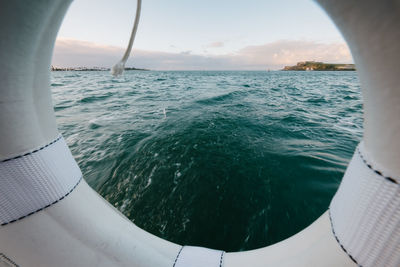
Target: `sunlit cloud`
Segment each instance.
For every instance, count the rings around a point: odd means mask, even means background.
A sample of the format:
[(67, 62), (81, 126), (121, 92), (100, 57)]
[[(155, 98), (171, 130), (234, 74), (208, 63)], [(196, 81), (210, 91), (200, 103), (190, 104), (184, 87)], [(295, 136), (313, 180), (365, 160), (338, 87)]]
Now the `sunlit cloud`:
[[(157, 70), (253, 70), (280, 69), (286, 65), (293, 65), (300, 61), (312, 60), (333, 63), (353, 63), (349, 49), (345, 43), (321, 43), (310, 41), (286, 40), (282, 40), (262, 45), (252, 46), (248, 46), (233, 53), (221, 55), (198, 55), (194, 54), (190, 51), (183, 51), (176, 53), (133, 49), (133, 55), (127, 65), (141, 68), (145, 68)], [(124, 53), (124, 49), (119, 47), (100, 45), (95, 43), (69, 39), (58, 39), (55, 47), (53, 59), (53, 65), (60, 67), (76, 67), (80, 66), (93, 67), (109, 67), (116, 63)]]
[(211, 48), (219, 48), (224, 47), (224, 42), (212, 42), (214, 43), (207, 44), (206, 47)]
[(284, 65), (290, 65), (300, 61), (320, 61), (330, 63), (353, 63), (352, 58), (349, 50), (346, 44), (342, 43), (331, 43), (329, 44), (310, 41), (302, 41), (283, 40), (257, 46), (249, 46), (242, 49), (238, 52), (238, 57), (242, 60), (244, 65), (248, 66), (271, 65), (281, 66)]

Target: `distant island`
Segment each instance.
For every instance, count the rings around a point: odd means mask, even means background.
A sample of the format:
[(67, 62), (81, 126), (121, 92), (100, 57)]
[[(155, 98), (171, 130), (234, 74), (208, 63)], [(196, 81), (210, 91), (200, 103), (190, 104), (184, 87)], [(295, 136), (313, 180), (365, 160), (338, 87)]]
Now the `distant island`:
[[(98, 67), (68, 67), (64, 68), (60, 67), (51, 66), (51, 71), (110, 71), (110, 68)], [(145, 71), (149, 71), (149, 69), (139, 68), (130, 67), (126, 67), (125, 70), (127, 71), (134, 70)]]
[(299, 62), (294, 66), (285, 66), (282, 71), (355, 71), (355, 65), (353, 64), (335, 64), (319, 62), (311, 61), (307, 61), (303, 62)]

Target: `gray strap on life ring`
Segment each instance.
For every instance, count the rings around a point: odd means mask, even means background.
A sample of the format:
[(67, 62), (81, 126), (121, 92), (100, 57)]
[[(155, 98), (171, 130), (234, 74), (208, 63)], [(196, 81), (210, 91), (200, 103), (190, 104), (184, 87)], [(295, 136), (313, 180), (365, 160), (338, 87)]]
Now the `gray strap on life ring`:
[(189, 246), (183, 246), (178, 254), (173, 267), (223, 267), (223, 259), (224, 251), (208, 249), (208, 248)]
[(333, 233), (339, 244), (352, 260), (360, 266), (383, 266), (398, 267), (400, 263), (400, 178), (374, 161), (373, 157), (369, 155), (364, 146), (362, 141), (356, 151), (347, 169), (339, 189), (332, 201), (330, 207), (330, 216)]
[(64, 139), (60, 136), (50, 143), (33, 151), (4, 160), (0, 162), (0, 227), (17, 221), (34, 214), (54, 204), (63, 199), (74, 190), (82, 178), (82, 174), (71, 153)]

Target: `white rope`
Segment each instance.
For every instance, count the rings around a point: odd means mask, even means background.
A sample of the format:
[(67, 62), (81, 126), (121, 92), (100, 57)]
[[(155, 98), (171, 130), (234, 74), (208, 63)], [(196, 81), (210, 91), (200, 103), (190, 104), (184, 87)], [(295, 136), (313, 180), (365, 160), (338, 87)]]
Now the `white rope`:
[(137, 30), (139, 22), (141, 9), (141, 0), (137, 0), (137, 6), (134, 24), (131, 34), (127, 49), (126, 50), (121, 60), (111, 68), (111, 73), (113, 76), (117, 76), (122, 74), (124, 70), (126, 61), (127, 61), (131, 52), (133, 44)]

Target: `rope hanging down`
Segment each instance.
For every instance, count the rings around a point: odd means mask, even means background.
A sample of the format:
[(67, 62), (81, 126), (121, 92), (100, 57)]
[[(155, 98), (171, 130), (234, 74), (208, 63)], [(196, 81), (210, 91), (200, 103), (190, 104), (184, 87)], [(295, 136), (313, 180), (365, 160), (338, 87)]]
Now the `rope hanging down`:
[(111, 68), (111, 73), (113, 76), (117, 76), (122, 74), (124, 70), (126, 61), (127, 61), (131, 52), (133, 44), (137, 30), (139, 22), (141, 9), (141, 0), (137, 0), (137, 6), (134, 24), (131, 34), (127, 49), (126, 50), (121, 60)]

